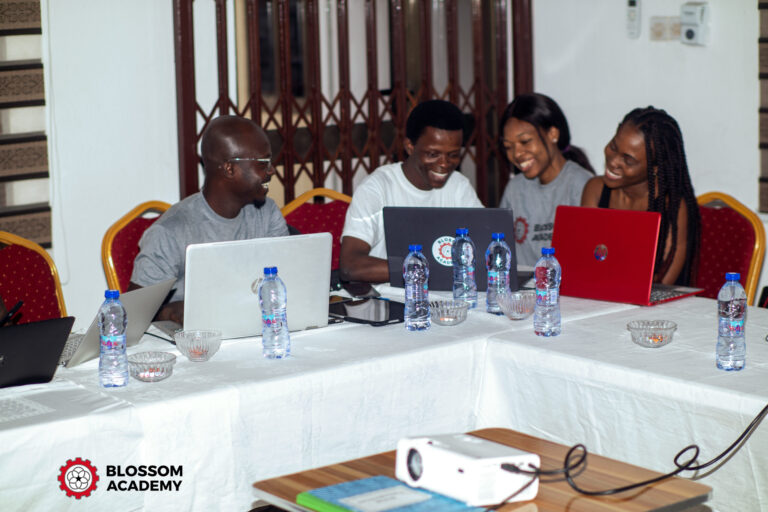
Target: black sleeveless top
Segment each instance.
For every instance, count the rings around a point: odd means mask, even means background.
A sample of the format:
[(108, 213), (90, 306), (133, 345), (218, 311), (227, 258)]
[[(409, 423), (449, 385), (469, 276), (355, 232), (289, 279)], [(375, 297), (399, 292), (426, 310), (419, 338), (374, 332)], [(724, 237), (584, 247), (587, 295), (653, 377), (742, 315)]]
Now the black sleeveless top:
[(612, 190), (603, 184), (603, 188), (599, 199), (598, 206), (600, 208), (609, 208), (610, 197)]

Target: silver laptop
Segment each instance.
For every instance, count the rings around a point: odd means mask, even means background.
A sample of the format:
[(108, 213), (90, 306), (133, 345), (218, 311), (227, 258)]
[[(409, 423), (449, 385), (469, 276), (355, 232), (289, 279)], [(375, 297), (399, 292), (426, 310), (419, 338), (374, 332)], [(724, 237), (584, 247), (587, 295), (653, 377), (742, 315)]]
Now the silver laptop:
[(186, 254), (184, 309), (184, 328), (188, 330), (197, 329), (220, 329), (224, 339), (261, 335), (261, 310), (257, 293), (265, 267), (277, 266), (279, 276), (286, 285), (288, 302), (287, 309), (288, 326), (290, 331), (326, 326), (328, 322), (328, 311), (332, 236), (328, 233), (313, 234), (188, 245)]
[[(175, 278), (146, 287), (130, 291), (120, 295), (120, 300), (125, 309), (128, 321), (126, 335), (126, 340), (128, 347), (137, 344), (149, 326), (153, 318), (166, 298), (175, 283)], [(65, 365), (69, 368), (98, 357), (100, 352), (100, 339), (97, 314), (75, 352)]]

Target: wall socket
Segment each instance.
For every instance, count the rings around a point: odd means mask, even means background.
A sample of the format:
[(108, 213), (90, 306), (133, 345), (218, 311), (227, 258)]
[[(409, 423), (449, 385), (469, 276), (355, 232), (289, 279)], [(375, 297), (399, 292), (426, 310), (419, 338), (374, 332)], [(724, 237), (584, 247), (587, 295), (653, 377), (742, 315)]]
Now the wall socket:
[(679, 16), (671, 16), (667, 17), (659, 16), (650, 17), (649, 26), (650, 41), (680, 41), (681, 19)]

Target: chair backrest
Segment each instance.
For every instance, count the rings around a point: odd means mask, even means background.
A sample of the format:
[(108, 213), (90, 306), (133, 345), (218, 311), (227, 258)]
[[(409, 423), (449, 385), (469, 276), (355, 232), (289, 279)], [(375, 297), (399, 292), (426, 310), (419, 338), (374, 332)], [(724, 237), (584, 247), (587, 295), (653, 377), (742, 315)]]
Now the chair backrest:
[[(331, 270), (338, 269), (342, 233), (347, 209), (352, 197), (333, 190), (324, 188), (316, 188), (301, 195), (283, 207), (281, 211), (288, 224), (296, 228), (303, 234), (325, 232), (332, 233), (332, 247)], [(326, 197), (332, 200), (324, 203), (308, 202), (318, 196)]]
[(150, 213), (163, 214), (171, 205), (165, 202), (157, 201), (150, 201), (138, 205), (115, 222), (106, 232), (102, 241), (102, 262), (109, 289), (116, 289), (123, 293), (127, 288), (131, 277), (134, 261), (139, 251), (138, 243), (144, 231), (156, 221), (159, 216), (146, 217), (145, 215)]
[(758, 216), (748, 208), (730, 195), (717, 192), (710, 192), (697, 197), (701, 215), (701, 245), (696, 286), (706, 289), (700, 296), (716, 298), (720, 288), (725, 281), (725, 272), (740, 272), (741, 282), (747, 293), (749, 305), (753, 303), (765, 252), (765, 230), (762, 222)]
[(11, 309), (18, 301), (23, 301), (18, 323), (27, 323), (67, 316), (63, 294), (56, 266), (47, 251), (34, 242), (7, 232), (0, 231), (0, 294), (7, 308)]

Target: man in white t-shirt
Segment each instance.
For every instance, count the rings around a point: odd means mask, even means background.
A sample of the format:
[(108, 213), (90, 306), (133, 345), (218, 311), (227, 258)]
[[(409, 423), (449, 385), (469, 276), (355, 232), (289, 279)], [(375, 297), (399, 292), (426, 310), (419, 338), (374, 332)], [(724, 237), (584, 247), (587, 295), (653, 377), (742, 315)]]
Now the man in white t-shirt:
[(451, 207), (483, 207), (468, 179), (458, 172), (454, 172), (459, 163), (464, 133), (464, 116), (454, 104), (441, 100), (430, 100), (417, 105), (410, 114), (406, 123), (406, 136), (404, 147), (408, 156), (404, 162), (386, 165), (378, 168), (357, 187), (347, 212), (342, 238), (340, 258), (340, 270), (342, 281), (387, 282), (389, 277), (383, 225), (382, 210), (384, 206)]

